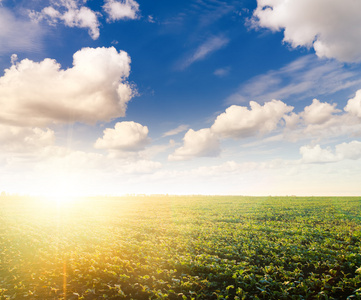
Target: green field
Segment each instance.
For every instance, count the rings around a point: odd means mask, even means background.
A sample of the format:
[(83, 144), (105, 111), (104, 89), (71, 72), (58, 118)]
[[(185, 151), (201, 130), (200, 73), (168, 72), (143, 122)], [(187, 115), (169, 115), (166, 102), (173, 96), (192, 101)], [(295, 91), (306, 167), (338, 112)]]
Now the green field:
[(84, 199), (62, 204), (28, 198), (0, 197), (0, 299), (361, 299), (361, 198), (267, 197), (189, 197), (154, 196), (150, 197), (132, 197)]

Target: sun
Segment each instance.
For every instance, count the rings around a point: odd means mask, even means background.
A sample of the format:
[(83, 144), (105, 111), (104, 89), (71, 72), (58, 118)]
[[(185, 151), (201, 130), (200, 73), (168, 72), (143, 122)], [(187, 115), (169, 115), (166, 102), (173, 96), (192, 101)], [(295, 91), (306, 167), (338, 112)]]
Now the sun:
[(80, 197), (84, 195), (84, 191), (79, 187), (83, 186), (76, 182), (71, 180), (67, 178), (59, 178), (54, 182), (49, 183), (45, 186), (41, 192), (41, 195), (50, 201), (54, 202), (58, 204), (66, 203), (71, 202)]

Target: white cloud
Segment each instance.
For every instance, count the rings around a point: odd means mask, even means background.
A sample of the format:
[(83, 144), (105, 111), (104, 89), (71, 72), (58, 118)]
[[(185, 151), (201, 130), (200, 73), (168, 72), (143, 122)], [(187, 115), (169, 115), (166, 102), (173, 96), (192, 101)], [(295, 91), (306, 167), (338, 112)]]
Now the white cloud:
[(337, 138), (338, 139), (343, 136), (354, 137), (361, 136), (361, 127), (359, 110), (361, 106), (360, 96), (361, 94), (360, 89), (356, 94), (354, 98), (348, 100), (343, 112), (336, 108), (336, 104), (327, 103), (314, 99), (311, 105), (305, 107), (303, 111), (298, 114), (292, 113), (291, 115), (285, 116), (287, 130), (284, 131), (284, 136), (286, 139), (296, 141), (302, 139), (307, 139), (311, 138), (316, 140)]
[(13, 65), (17, 62), (18, 58), (17, 54), (12, 54), (11, 57), (11, 64)]
[(218, 116), (211, 128), (212, 131), (222, 137), (242, 138), (255, 135), (268, 133), (276, 129), (280, 121), (285, 115), (293, 110), (293, 107), (287, 105), (281, 101), (277, 100), (273, 100), (266, 103), (262, 106), (254, 101), (250, 101), (250, 110), (246, 107), (233, 105), (225, 110), (226, 111)]
[(105, 129), (103, 137), (98, 139), (94, 145), (95, 148), (102, 149), (124, 151), (138, 151), (143, 149), (149, 143), (148, 132), (149, 132), (148, 127), (131, 121), (129, 122), (120, 122), (116, 123), (114, 128), (109, 128)]
[(213, 73), (213, 74), (219, 77), (224, 77), (228, 75), (230, 71), (230, 67), (224, 67), (226, 68), (222, 68), (216, 69)]
[(300, 153), (302, 156), (302, 161), (305, 163), (324, 163), (335, 162), (340, 160), (340, 158), (335, 155), (330, 149), (322, 149), (319, 144), (314, 146), (302, 146), (300, 149)]
[(2, 152), (15, 152), (20, 153), (39, 150), (47, 146), (53, 145), (55, 140), (54, 131), (50, 129), (45, 130), (38, 128), (26, 128), (14, 126), (2, 125), (0, 123), (0, 148)]
[(361, 9), (361, 2), (352, 0), (316, 0), (257, 0), (258, 4), (256, 9), (253, 14), (253, 25), (270, 29), (273, 31), (279, 31), (284, 29), (284, 41), (288, 43), (295, 48), (300, 46), (313, 47), (319, 57), (335, 58), (341, 61), (350, 62), (361, 61), (361, 37), (358, 30), (361, 26), (361, 19), (358, 14)]
[(297, 114), (293, 112), (290, 114), (282, 116), (286, 123), (286, 127), (290, 129), (295, 129), (300, 121), (300, 116)]
[(244, 103), (251, 99), (261, 103), (271, 99), (294, 100), (301, 100), (322, 95), (328, 95), (361, 84), (360, 74), (353, 71), (345, 70), (341, 63), (334, 61), (326, 61), (317, 59), (315, 56), (309, 55), (297, 59), (283, 67), (277, 70), (272, 70), (264, 74), (254, 77), (242, 84), (237, 92), (228, 97), (227, 103), (231, 104)]
[(122, 51), (118, 52), (114, 47), (109, 48), (84, 48), (74, 54), (73, 59), (73, 67), (66, 70), (61, 70), (60, 66), (55, 60), (47, 59), (40, 62), (25, 59), (5, 70), (4, 76), (0, 78), (0, 123), (14, 124), (28, 126), (42, 126), (52, 123), (78, 122), (93, 123), (100, 121), (109, 121), (114, 118), (124, 116), (127, 102), (132, 98), (134, 92), (129, 84), (124, 80), (129, 76), (130, 68), (130, 59), (127, 53)]
[(361, 142), (355, 140), (349, 143), (344, 143), (337, 145), (336, 146), (336, 153), (345, 159), (349, 159), (356, 160), (361, 158)]
[(50, 25), (54, 25), (61, 21), (68, 27), (87, 28), (90, 35), (92, 39), (96, 40), (99, 36), (99, 31), (100, 23), (98, 18), (101, 14), (98, 12), (93, 11), (87, 7), (80, 4), (79, 5), (79, 1), (73, 0), (63, 0), (54, 2), (54, 6), (58, 8), (57, 9), (52, 6), (49, 6), (42, 9), (41, 12), (30, 11), (29, 16), (33, 21), (38, 22), (45, 19)]
[(181, 125), (180, 125), (176, 128), (168, 131), (163, 134), (162, 137), (172, 136), (182, 132), (188, 129), (190, 127), (187, 125), (183, 124)]
[(107, 21), (109, 22), (124, 19), (136, 19), (138, 18), (139, 10), (139, 5), (136, 1), (132, 0), (123, 0), (119, 1), (113, 0), (106, 0), (104, 5), (103, 8), (104, 10), (108, 15)]
[(21, 19), (17, 18), (13, 13), (4, 7), (0, 7), (0, 53), (6, 53), (16, 51), (40, 51), (43, 46), (42, 38), (45, 32), (39, 25), (29, 20)]
[(330, 141), (334, 139), (338, 140), (344, 137), (356, 137), (361, 136), (361, 124), (356, 118), (346, 114), (340, 115), (333, 115), (330, 119), (323, 123), (319, 124), (308, 124), (300, 117), (295, 125), (291, 127), (287, 127), (283, 133), (283, 139), (295, 142), (301, 140), (306, 140), (311, 139), (315, 141), (327, 140)]
[(151, 23), (156, 23), (156, 22), (153, 16), (152, 15), (148, 15), (148, 22)]
[(332, 104), (332, 105), (326, 102), (322, 103), (318, 100), (313, 98), (313, 102), (310, 106), (306, 106), (303, 113), (301, 114), (306, 124), (322, 124), (328, 121), (332, 118), (333, 118), (333, 114), (340, 112), (340, 110), (336, 109), (336, 103)]
[(182, 147), (176, 149), (173, 154), (169, 155), (168, 159), (172, 161), (183, 160), (187, 160), (191, 159), (195, 157), (209, 157), (218, 156), (220, 152), (220, 145), (219, 141), (217, 137), (209, 128), (205, 128), (197, 131), (190, 129), (185, 135), (183, 139), (184, 143)]
[(185, 69), (195, 62), (204, 59), (212, 53), (224, 47), (229, 43), (229, 39), (223, 36), (215, 36), (208, 39), (202, 44), (188, 57), (180, 64), (180, 69)]
[(354, 98), (348, 100), (348, 102), (344, 110), (352, 115), (356, 116), (359, 118), (361, 118), (361, 90), (358, 90)]
[[(234, 139), (255, 138), (259, 138), (264, 135), (269, 135), (260, 142), (252, 141), (248, 144), (241, 146), (246, 147), (274, 142), (289, 141), (296, 142), (300, 140), (310, 140), (317, 141), (334, 139), (338, 140), (342, 137), (357, 137), (361, 136), (361, 125), (360, 120), (357, 116), (360, 101), (359, 99), (361, 92), (357, 92), (355, 98), (349, 100), (344, 113), (340, 110), (336, 108), (336, 104), (332, 104), (314, 99), (312, 103), (299, 113), (292, 112), (294, 108), (279, 100), (273, 100), (265, 103), (263, 106), (253, 101), (250, 102), (250, 108), (243, 106), (232, 105), (226, 109), (224, 113), (219, 114), (213, 124), (210, 128), (203, 129), (207, 135), (219, 144), (220, 141), (230, 138)], [(196, 137), (199, 132), (189, 130), (184, 138), (184, 145), (176, 150), (173, 155), (168, 156), (170, 160), (177, 160), (188, 159), (199, 156), (216, 156), (221, 153), (219, 148), (208, 147), (207, 143), (201, 138)], [(304, 160), (309, 162), (322, 160), (322, 155), (325, 162), (339, 160), (333, 153), (326, 149), (307, 147), (302, 148), (305, 155)], [(219, 149), (210, 154), (204, 149)]]
[(83, 6), (79, 9), (73, 9), (69, 10), (62, 15), (61, 18), (67, 26), (72, 27), (84, 28), (88, 28), (89, 30), (89, 34), (94, 40), (98, 38), (99, 36), (99, 30), (100, 22), (99, 24), (97, 13), (93, 11), (88, 8)]
[(337, 162), (346, 159), (357, 160), (361, 158), (361, 142), (355, 140), (349, 143), (344, 143), (336, 145), (334, 151), (329, 148), (323, 149), (320, 145), (310, 146), (304, 146), (300, 148), (300, 153), (302, 156), (302, 162), (307, 163), (324, 163)]
[(49, 20), (54, 20), (55, 23), (56, 21), (56, 20), (61, 18), (62, 17), (60, 13), (60, 12), (53, 8), (54, 7), (48, 6), (50, 7), (45, 7), (42, 11), (44, 15), (48, 16), (51, 19)]
[[(62, 23), (66, 26), (71, 27), (83, 28), (87, 29), (91, 38), (95, 40), (99, 38), (100, 33), (99, 29), (101, 25), (99, 19), (101, 19), (102, 15), (99, 11), (94, 11), (85, 5), (87, 1), (73, 0), (51, 0), (51, 5), (44, 8), (40, 11), (29, 11), (29, 16), (34, 23), (38, 23), (43, 20), (47, 21), (49, 25), (54, 26), (57, 24)], [(137, 19), (139, 12), (139, 4), (133, 0), (105, 0), (102, 8), (107, 15), (107, 22), (117, 21), (123, 19)]]

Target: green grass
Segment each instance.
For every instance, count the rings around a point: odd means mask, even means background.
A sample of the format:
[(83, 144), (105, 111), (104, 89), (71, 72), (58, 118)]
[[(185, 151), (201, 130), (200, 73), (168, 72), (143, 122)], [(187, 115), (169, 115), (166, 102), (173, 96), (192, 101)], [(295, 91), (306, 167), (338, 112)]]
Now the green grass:
[(361, 198), (263, 197), (165, 197), (143, 197), (84, 199), (59, 205), (40, 199), (5, 197), (0, 198), (0, 299), (348, 299), (361, 299)]

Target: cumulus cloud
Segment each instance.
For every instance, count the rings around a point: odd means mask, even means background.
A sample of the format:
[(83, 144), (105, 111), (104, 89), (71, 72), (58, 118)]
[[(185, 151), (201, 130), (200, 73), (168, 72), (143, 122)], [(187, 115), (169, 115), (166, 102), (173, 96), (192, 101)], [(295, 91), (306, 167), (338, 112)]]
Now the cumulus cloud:
[(38, 128), (26, 128), (14, 126), (2, 125), (0, 123), (0, 148), (2, 152), (20, 152), (20, 153), (38, 150), (48, 146), (53, 145), (55, 138), (54, 131), (50, 129), (45, 130)]
[(45, 32), (39, 25), (29, 20), (21, 19), (17, 18), (11, 11), (0, 5), (0, 53), (6, 53), (10, 51), (40, 51), (43, 45), (42, 38)]
[(361, 37), (358, 30), (361, 26), (361, 19), (358, 14), (361, 9), (361, 1), (347, 0), (342, 1), (336, 0), (304, 0), (300, 1), (296, 0), (257, 0), (258, 4), (256, 9), (253, 14), (253, 25), (259, 27), (268, 28), (274, 31), (284, 30), (284, 41), (288, 43), (293, 47), (305, 46), (306, 47), (313, 47), (316, 53), (320, 57), (335, 58), (341, 61), (350, 62), (361, 61)]
[(250, 110), (246, 107), (233, 105), (225, 110), (226, 111), (218, 116), (211, 128), (211, 131), (223, 137), (242, 138), (260, 134), (268, 133), (277, 128), (277, 126), (280, 121), (285, 115), (293, 110), (293, 107), (287, 105), (281, 101), (277, 100), (273, 100), (266, 103), (262, 106), (256, 102), (252, 101), (250, 103)]
[(321, 102), (314, 98), (311, 105), (305, 107), (304, 110), (297, 114), (293, 113), (285, 116), (287, 130), (284, 133), (284, 138), (295, 141), (302, 139), (312, 138), (317, 140), (334, 138), (338, 138), (342, 136), (347, 136), (352, 137), (361, 136), (361, 125), (360, 121), (361, 113), (359, 113), (361, 105), (361, 90), (356, 92), (355, 97), (348, 100), (347, 104), (344, 108), (344, 112), (336, 108), (336, 103)]
[(94, 145), (94, 147), (98, 149), (102, 149), (124, 151), (138, 151), (143, 149), (149, 143), (148, 132), (149, 132), (148, 127), (132, 121), (128, 122), (117, 122), (114, 128), (109, 128), (105, 129), (103, 137), (98, 139)]
[(361, 90), (358, 90), (354, 98), (348, 100), (346, 107), (343, 109), (350, 114), (359, 117), (357, 118), (361, 118)]
[(137, 19), (138, 17), (139, 9), (139, 5), (136, 1), (132, 0), (123, 0), (119, 1), (113, 0), (106, 0), (104, 5), (103, 8), (104, 10), (108, 15), (107, 21), (109, 22), (124, 19)]
[(278, 100), (273, 100), (266, 103), (262, 106), (254, 101), (250, 101), (250, 110), (246, 107), (234, 105), (226, 109), (226, 111), (218, 116), (211, 128), (207, 128), (196, 131), (190, 129), (185, 135), (183, 139), (184, 143), (182, 147), (176, 149), (174, 153), (169, 156), (169, 160), (184, 160), (191, 159), (195, 157), (204, 157), (218, 156), (220, 153), (220, 139), (227, 138), (245, 138), (257, 135), (265, 134), (275, 130), (280, 122), (293, 108)]
[(357, 160), (361, 158), (361, 142), (357, 141), (351, 141), (353, 142), (339, 144), (335, 146), (335, 151), (330, 148), (323, 149), (320, 145), (309, 146), (304, 146), (300, 148), (300, 153), (302, 156), (302, 162), (307, 163), (324, 163), (337, 162), (342, 160), (347, 159)]
[(169, 155), (168, 159), (172, 161), (183, 160), (187, 160), (191, 159), (195, 157), (209, 157), (218, 156), (220, 152), (220, 145), (218, 137), (208, 128), (207, 128), (196, 131), (190, 129), (185, 135), (183, 139), (184, 143), (182, 147), (176, 149), (173, 154)]
[[(197, 133), (201, 136), (200, 132), (189, 130), (184, 138), (184, 145), (176, 150), (173, 155), (168, 156), (170, 160), (190, 159), (194, 157), (204, 156), (217, 156), (220, 152), (219, 146), (219, 142), (227, 138), (238, 139), (242, 139), (269, 135), (260, 142), (252, 142), (246, 146), (252, 146), (277, 141), (290, 141), (295, 142), (300, 140), (311, 139), (315, 141), (319, 141), (323, 139), (339, 138), (342, 136), (346, 136), (355, 138), (361, 136), (360, 110), (361, 108), (361, 90), (359, 90), (354, 98), (349, 100), (343, 112), (336, 108), (336, 104), (326, 102), (322, 102), (317, 99), (313, 99), (312, 103), (304, 108), (304, 110), (298, 113), (293, 112), (294, 108), (279, 100), (274, 100), (267, 102), (263, 105), (253, 101), (250, 102), (250, 108), (243, 106), (233, 105), (227, 108), (224, 113), (219, 114), (210, 128), (202, 129), (213, 140), (217, 142), (218, 151), (214, 151), (211, 155), (205, 150), (208, 146), (204, 138), (198, 138)], [(321, 161), (325, 162), (336, 161), (340, 158), (327, 149), (322, 149), (318, 147), (305, 146), (302, 150), (305, 162)], [(213, 147), (209, 147), (210, 151)]]
[(333, 114), (340, 112), (340, 110), (336, 109), (336, 104), (330, 104), (326, 102), (322, 103), (318, 100), (313, 98), (313, 102), (310, 106), (306, 106), (302, 115), (303, 118), (307, 125), (308, 124), (322, 124), (330, 120), (333, 116)]
[(131, 86), (125, 81), (130, 71), (130, 59), (127, 53), (122, 51), (118, 52), (114, 47), (109, 48), (84, 48), (75, 53), (73, 57), (73, 67), (65, 70), (53, 59), (46, 59), (40, 62), (25, 59), (11, 66), (0, 79), (0, 123), (28, 126), (44, 126), (51, 123), (59, 123), (76, 122), (94, 123), (98, 121), (107, 121), (125, 115), (126, 105), (135, 93)]
[(69, 10), (62, 15), (61, 18), (67, 26), (72, 27), (84, 28), (88, 28), (89, 34), (94, 40), (98, 38), (99, 36), (99, 27), (100, 25), (98, 20), (97, 13), (86, 7), (82, 7), (79, 9), (73, 9)]
[(50, 25), (54, 25), (59, 22), (63, 22), (66, 26), (70, 27), (87, 28), (90, 36), (95, 40), (99, 37), (99, 29), (100, 23), (98, 19), (100, 13), (92, 11), (92, 10), (85, 6), (80, 5), (78, 1), (72, 0), (61, 0), (60, 2), (56, 2), (57, 9), (52, 6), (45, 7), (41, 12), (30, 11), (29, 15), (31, 19), (38, 22), (42, 20), (47, 20)]
[(283, 118), (285, 120), (286, 124), (286, 128), (293, 129), (295, 129), (300, 121), (300, 116), (297, 114), (293, 112), (287, 115), (284, 115)]
[(308, 146), (302, 146), (300, 149), (300, 153), (302, 156), (302, 161), (305, 163), (322, 163), (335, 162), (341, 160), (329, 149), (322, 149), (320, 145), (311, 146), (307, 145)]
[(48, 7), (46, 7), (42, 10), (43, 14), (49, 18), (49, 22), (53, 22), (56, 23), (58, 18), (59, 19), (63, 17), (62, 16), (61, 13), (57, 10), (50, 6)]
[(336, 153), (342, 157), (342, 158), (356, 160), (361, 158), (361, 142), (357, 141), (353, 141), (349, 143), (344, 143), (337, 145), (336, 146)]

